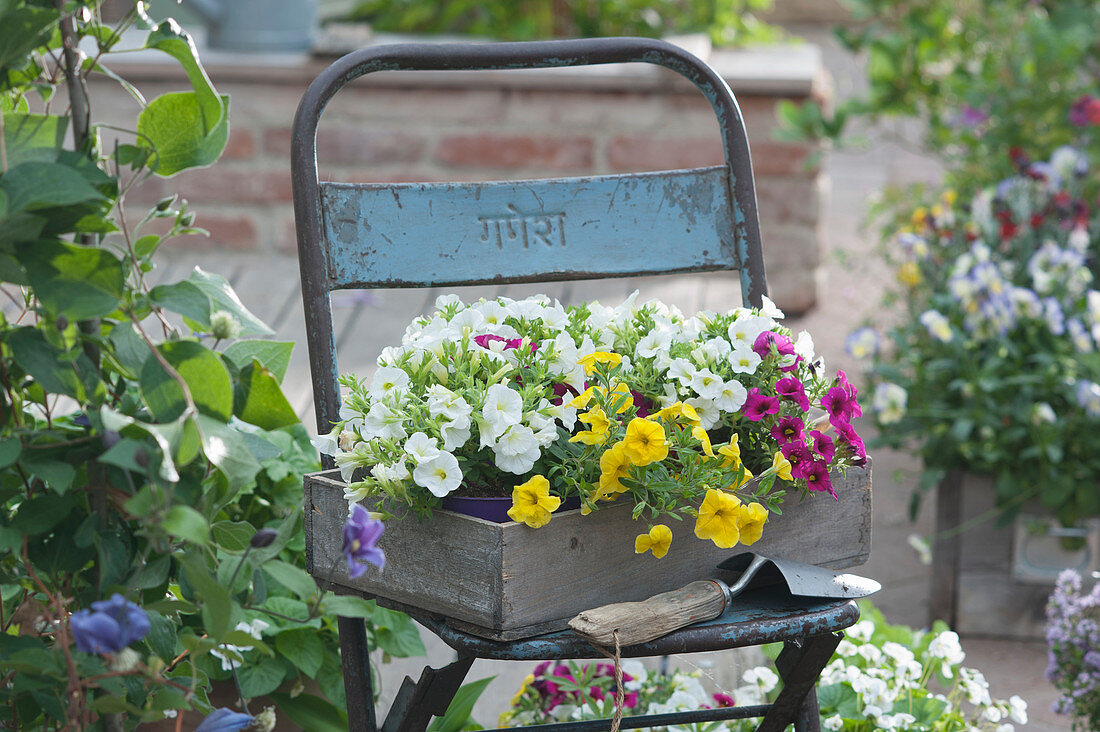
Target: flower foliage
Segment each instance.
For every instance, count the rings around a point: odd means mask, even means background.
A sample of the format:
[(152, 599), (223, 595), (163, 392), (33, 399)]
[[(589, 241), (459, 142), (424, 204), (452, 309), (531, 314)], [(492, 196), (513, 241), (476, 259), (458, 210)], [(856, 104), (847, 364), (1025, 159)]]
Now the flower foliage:
[[(822, 730), (910, 730), (914, 732), (1013, 732), (1015, 724), (1027, 725), (1027, 704), (1017, 695), (1007, 700), (993, 699), (982, 672), (962, 666), (965, 656), (956, 634), (939, 623), (929, 633), (887, 623), (874, 607), (864, 601), (860, 609), (866, 618), (849, 629), (820, 678), (817, 689)], [(616, 688), (612, 665), (568, 663), (539, 665), (524, 681), (500, 720), (501, 726), (517, 726), (551, 722), (606, 718), (612, 715)], [(770, 665), (745, 670), (738, 687), (709, 694), (700, 681), (700, 674), (674, 670), (666, 675), (646, 669), (639, 661), (622, 661), (624, 706), (629, 714), (660, 714), (711, 708), (757, 705), (774, 701), (781, 687), (779, 676)], [(757, 720), (714, 721), (706, 729), (727, 732), (748, 732), (757, 728)], [(659, 732), (680, 728), (654, 727)]]
[(1097, 181), (1083, 153), (1065, 146), (1046, 161), (1031, 162), (1019, 151), (1013, 153), (1018, 174), (962, 203), (948, 194), (938, 205), (915, 212), (910, 224), (893, 237), (888, 251), (902, 287), (886, 302), (903, 311), (899, 322), (882, 339), (863, 329), (854, 333), (848, 345), (869, 357), (873, 383), (872, 410), (888, 444), (917, 447), (927, 468), (921, 487), (931, 487), (951, 467), (995, 476), (999, 506), (1008, 511), (1017, 510), (1025, 499), (1036, 497), (1065, 523), (1100, 513), (1100, 459), (1100, 295), (1095, 282), (1100, 223), (1092, 193)]
[(504, 298), (467, 305), (452, 296), (443, 296), (432, 315), (419, 317), (408, 327), (401, 346), (384, 349), (371, 380), (341, 377), (346, 393), (339, 423), (314, 443), (341, 468), (350, 502), (381, 494), (426, 513), (459, 489), (514, 498), (510, 518), (536, 528), (546, 524), (563, 499), (578, 499), (585, 514), (623, 498), (633, 506), (634, 519), (647, 518), (651, 528), (635, 545), (639, 552), (667, 553), (669, 537), (656, 527), (663, 518), (695, 517), (695, 534), (725, 547), (758, 540), (769, 511), (777, 510), (787, 489), (833, 493), (830, 470), (864, 463), (867, 454), (850, 421), (861, 414), (855, 390), (842, 372), (828, 379), (805, 331), (796, 337), (775, 319), (783, 316), (769, 301), (765, 310), (740, 308), (724, 313), (704, 312), (689, 318), (659, 302), (637, 303), (635, 295), (615, 308), (593, 303), (567, 308), (542, 296), (519, 301)]
[(1054, 706), (1056, 713), (1072, 716), (1074, 730), (1094, 730), (1100, 728), (1100, 583), (1095, 583), (1091, 591), (1083, 592), (1081, 576), (1071, 569), (1061, 573), (1048, 603), (1046, 634), (1049, 651), (1049, 659), (1046, 676), (1062, 694)]

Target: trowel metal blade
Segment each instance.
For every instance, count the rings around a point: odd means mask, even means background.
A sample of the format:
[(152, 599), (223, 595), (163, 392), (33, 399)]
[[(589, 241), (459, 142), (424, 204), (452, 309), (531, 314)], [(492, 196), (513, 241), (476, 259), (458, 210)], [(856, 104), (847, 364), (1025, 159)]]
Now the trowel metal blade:
[[(881, 590), (881, 584), (872, 579), (848, 573), (844, 573), (792, 560), (765, 557), (765, 561), (747, 587), (763, 586), (780, 582), (786, 585), (793, 595), (800, 596), (838, 598), (860, 598)], [(719, 569), (742, 574), (758, 554), (744, 551), (718, 564)]]

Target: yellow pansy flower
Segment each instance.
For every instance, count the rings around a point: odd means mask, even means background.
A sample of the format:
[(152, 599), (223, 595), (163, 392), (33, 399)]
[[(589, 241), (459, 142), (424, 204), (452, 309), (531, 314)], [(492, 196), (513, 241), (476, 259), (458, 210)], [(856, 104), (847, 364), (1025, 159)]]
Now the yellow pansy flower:
[(512, 495), (513, 504), (506, 514), (514, 521), (523, 523), (532, 528), (539, 528), (550, 522), (551, 514), (561, 505), (561, 498), (549, 495), (549, 482), (543, 475), (536, 475), (525, 483), (514, 487)]
[(667, 525), (659, 524), (654, 526), (645, 534), (639, 534), (635, 540), (635, 554), (641, 554), (651, 550), (654, 557), (659, 559), (664, 557), (668, 552), (672, 538), (672, 532)]
[(776, 451), (773, 456), (773, 468), (775, 468), (777, 477), (783, 480), (792, 480), (792, 465), (786, 458), (781, 451)]
[(739, 510), (739, 517), (738, 526), (741, 543), (747, 546), (752, 544), (761, 538), (763, 527), (769, 516), (768, 510), (756, 501), (746, 505), (742, 505)]
[(738, 434), (733, 434), (729, 443), (721, 446), (717, 448), (716, 452), (723, 457), (721, 464), (723, 466), (736, 465), (741, 463), (740, 448), (738, 442)]
[(709, 457), (714, 458), (715, 454), (708, 433), (700, 426), (696, 426), (692, 428), (692, 436), (699, 441), (702, 446), (704, 453)]
[(596, 363), (610, 364), (612, 367), (621, 363), (622, 357), (619, 353), (597, 351), (589, 355), (581, 357), (577, 362), (584, 367), (586, 375), (590, 375), (593, 371)]
[(665, 436), (664, 428), (658, 423), (649, 419), (635, 418), (628, 424), (626, 435), (623, 441), (625, 454), (633, 465), (642, 466), (663, 460), (668, 454), (669, 448)]
[(678, 401), (660, 410), (654, 415), (666, 422), (691, 424), (697, 427), (700, 423), (700, 419), (697, 412), (693, 406)]
[(620, 493), (626, 490), (620, 481), (623, 477), (628, 477), (631, 463), (625, 452), (624, 443), (620, 441), (607, 450), (601, 455), (600, 462), (601, 473), (599, 483), (599, 498), (604, 498), (613, 493)]
[(922, 281), (922, 277), (918, 265), (914, 262), (906, 262), (898, 268), (897, 277), (900, 283), (909, 287), (914, 287)]
[(695, 535), (700, 539), (711, 540), (720, 548), (730, 548), (737, 544), (740, 538), (740, 512), (741, 502), (736, 496), (714, 489), (709, 489), (700, 507), (694, 531)]
[(588, 412), (578, 415), (577, 419), (589, 425), (589, 430), (582, 431), (570, 438), (569, 442), (582, 442), (589, 445), (601, 444), (607, 440), (610, 422), (606, 415), (601, 408), (596, 407)]

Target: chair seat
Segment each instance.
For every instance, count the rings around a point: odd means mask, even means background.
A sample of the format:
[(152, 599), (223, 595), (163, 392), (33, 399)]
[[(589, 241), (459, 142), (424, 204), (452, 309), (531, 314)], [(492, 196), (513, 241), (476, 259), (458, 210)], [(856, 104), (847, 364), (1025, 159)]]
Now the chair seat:
[[(791, 640), (838, 631), (851, 626), (860, 619), (858, 607), (852, 600), (794, 597), (777, 588), (764, 588), (737, 596), (720, 617), (686, 627), (650, 642), (622, 647), (621, 657), (640, 657), (721, 650)], [(588, 642), (568, 629), (520, 640), (499, 641), (482, 638), (456, 629), (437, 617), (415, 618), (462, 656), (499, 660), (525, 661), (551, 659), (598, 658), (603, 655)]]

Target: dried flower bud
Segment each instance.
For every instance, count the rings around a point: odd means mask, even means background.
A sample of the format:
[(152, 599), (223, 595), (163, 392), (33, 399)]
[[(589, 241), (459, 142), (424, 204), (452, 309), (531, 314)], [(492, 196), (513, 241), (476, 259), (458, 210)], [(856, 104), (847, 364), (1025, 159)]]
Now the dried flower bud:
[(278, 533), (275, 529), (265, 528), (256, 532), (250, 540), (251, 547), (256, 548), (263, 548), (272, 544), (277, 537)]
[(136, 651), (130, 648), (125, 648), (114, 655), (109, 665), (110, 671), (123, 672), (127, 672), (135, 668), (141, 662), (141, 655)]
[(69, 320), (65, 315), (61, 314), (62, 315), (58, 315), (55, 321), (55, 325), (58, 331), (62, 331), (66, 330), (69, 324)]
[(211, 314), (210, 320), (212, 333), (214, 337), (220, 340), (235, 339), (239, 337), (241, 333), (241, 326), (238, 320), (230, 313), (224, 310), (218, 310)]
[(271, 732), (275, 727), (277, 720), (274, 706), (268, 706), (260, 713), (256, 715), (252, 723), (252, 729), (258, 732)]

